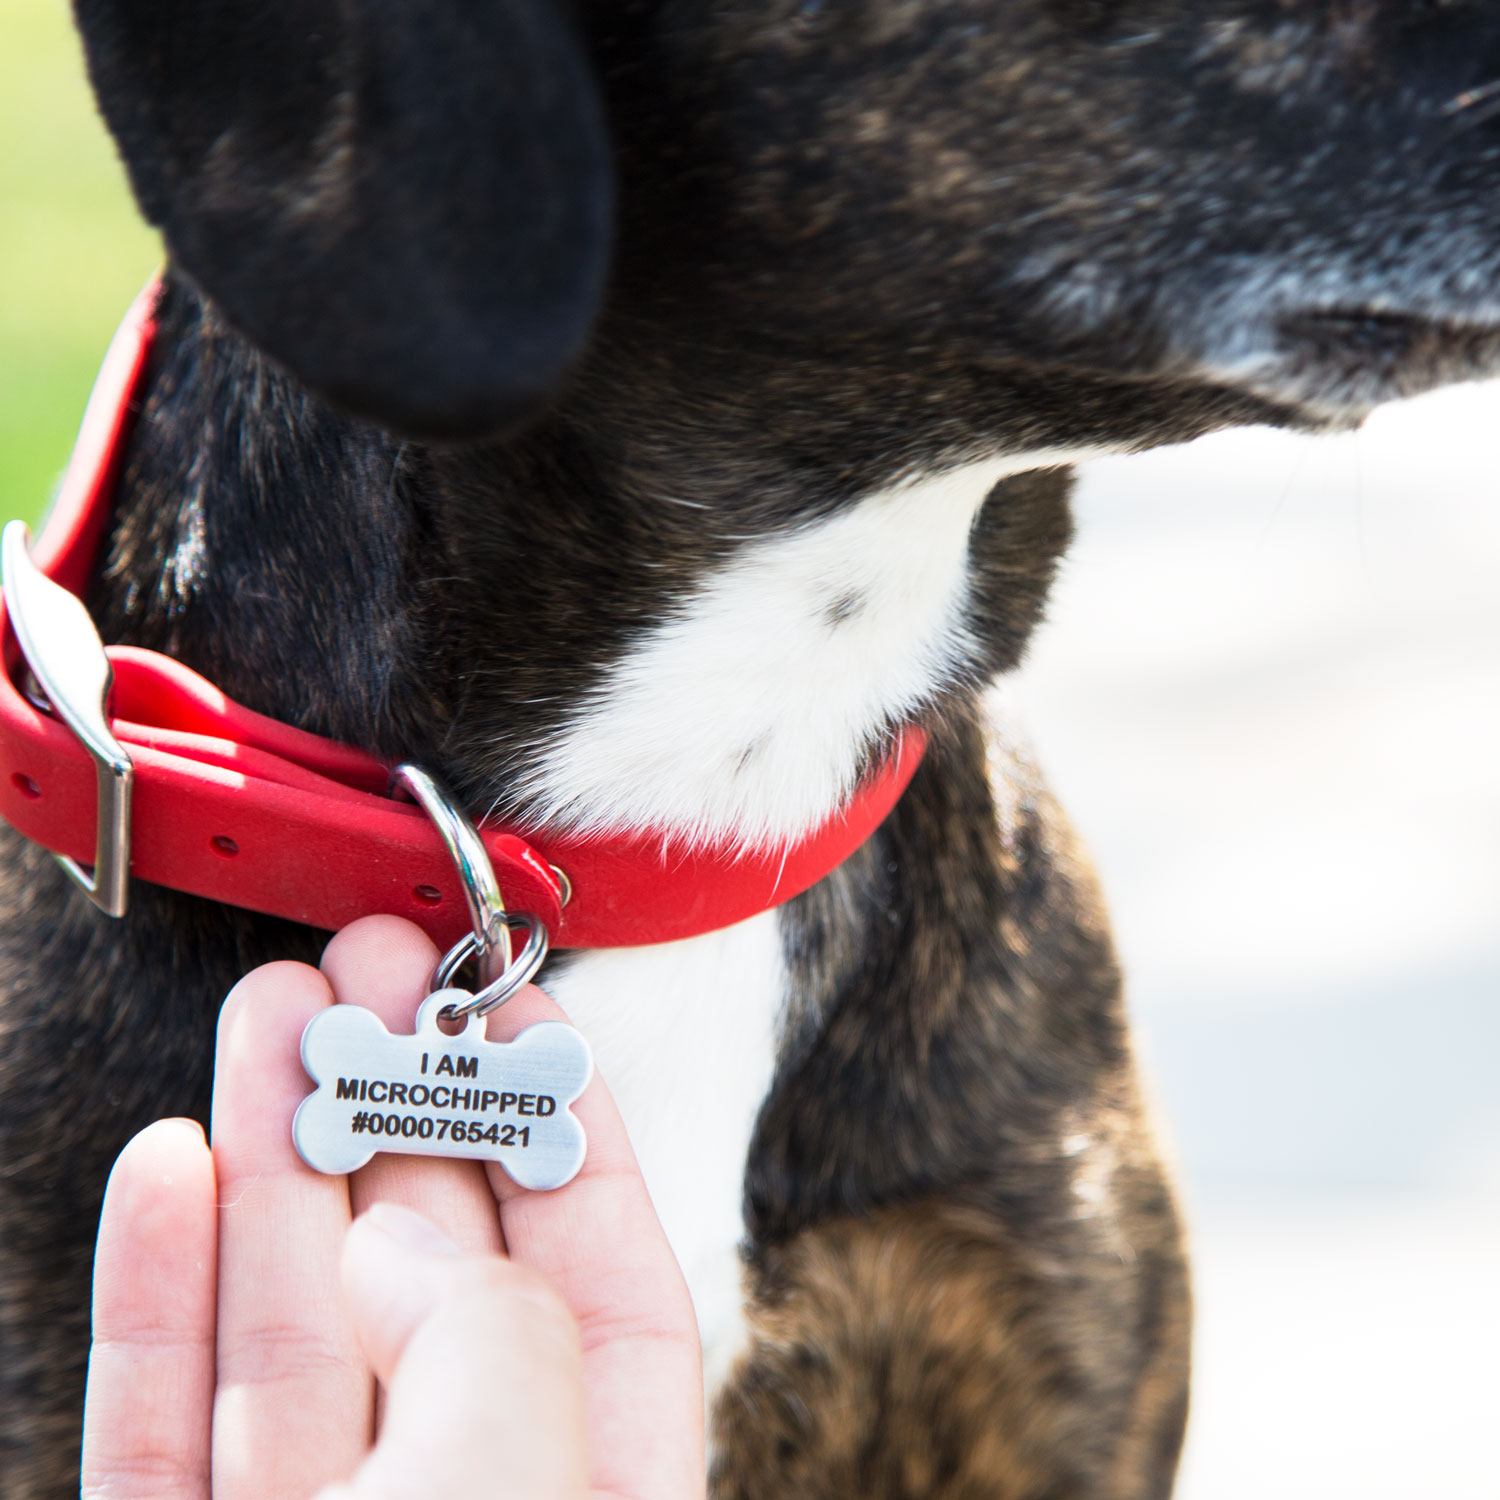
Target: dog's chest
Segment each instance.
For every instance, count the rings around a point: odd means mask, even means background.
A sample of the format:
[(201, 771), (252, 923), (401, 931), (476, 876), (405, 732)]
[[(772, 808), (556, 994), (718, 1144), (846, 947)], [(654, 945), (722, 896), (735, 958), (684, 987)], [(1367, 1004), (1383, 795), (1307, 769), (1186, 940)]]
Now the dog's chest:
[(624, 1121), (663, 1225), (692, 1292), (706, 1351), (733, 1333), (738, 1307), (737, 1246), (741, 1236), (741, 1198), (745, 1159), (757, 1112), (772, 1082), (779, 1019), (788, 989), (776, 911), (769, 911), (729, 928), (682, 942), (630, 949), (601, 950), (574, 955), (546, 979), (546, 987), (588, 1039)]
[[(977, 649), (970, 632), (969, 538), (975, 518), (993, 486), (1007, 474), (1069, 461), (1070, 455), (1034, 454), (973, 465), (875, 494), (836, 515), (747, 545), (622, 657), (532, 769), (554, 816), (603, 831), (646, 826), (679, 834), (767, 844), (794, 838), (827, 817), (849, 794), (871, 737), (909, 717), (970, 666)], [(756, 1117), (774, 1077), (781, 1016), (800, 981), (783, 952), (774, 909), (731, 928), (675, 944), (582, 953), (566, 959), (546, 981), (549, 990), (589, 1038), (628, 1128), (659, 1214), (694, 1295), (710, 1371), (736, 1344), (739, 1302), (736, 1248), (741, 1237), (744, 1168)]]

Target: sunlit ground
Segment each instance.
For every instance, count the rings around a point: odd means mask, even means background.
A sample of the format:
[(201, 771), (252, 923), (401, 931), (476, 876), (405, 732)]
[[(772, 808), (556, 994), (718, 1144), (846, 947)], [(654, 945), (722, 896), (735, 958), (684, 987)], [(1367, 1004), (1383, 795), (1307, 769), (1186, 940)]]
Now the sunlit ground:
[(1200, 1315), (1194, 1417), (1179, 1500), (1495, 1500), (1500, 1491), (1493, 1439), (1500, 1398), (1500, 473), (1500, 385), (1469, 387), (1378, 412), (1359, 434), (1316, 440), (1255, 431), (1090, 467), (1079, 490), (1079, 539), (1015, 698), (1043, 766), (1096, 854), (1113, 911), (1143, 1051), (1175, 1144), (1196, 1236)]

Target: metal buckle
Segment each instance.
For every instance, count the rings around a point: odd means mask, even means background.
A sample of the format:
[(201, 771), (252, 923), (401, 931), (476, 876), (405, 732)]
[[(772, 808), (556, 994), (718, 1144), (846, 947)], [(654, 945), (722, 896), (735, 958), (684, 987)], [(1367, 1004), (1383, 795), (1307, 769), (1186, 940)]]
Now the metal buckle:
[(125, 915), (128, 902), (131, 801), (134, 768), (130, 756), (108, 727), (107, 704), (113, 672), (101, 639), (82, 601), (38, 569), (29, 552), (29, 533), (24, 521), (12, 520), (0, 534), (0, 578), (8, 613), (25, 660), (46, 698), (51, 712), (77, 737), (95, 763), (98, 789), (96, 855), (92, 875), (68, 855), (54, 855), (65, 871), (101, 911), (115, 918)]

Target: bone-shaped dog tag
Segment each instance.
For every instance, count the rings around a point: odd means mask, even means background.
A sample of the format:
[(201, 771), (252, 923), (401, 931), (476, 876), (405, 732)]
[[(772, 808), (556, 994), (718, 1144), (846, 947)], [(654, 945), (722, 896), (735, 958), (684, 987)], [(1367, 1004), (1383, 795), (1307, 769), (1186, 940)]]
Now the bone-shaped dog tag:
[(579, 1172), (586, 1153), (585, 1131), (570, 1109), (592, 1077), (593, 1061), (586, 1039), (562, 1022), (535, 1023), (506, 1044), (486, 1039), (484, 1018), (471, 1014), (462, 1032), (449, 1037), (437, 1026), (440, 1011), (473, 998), (463, 991), (442, 990), (428, 996), (418, 1009), (414, 1035), (392, 1035), (372, 1011), (342, 1003), (320, 1012), (305, 1028), (301, 1043), (302, 1064), (319, 1087), (299, 1105), (292, 1124), (295, 1147), (310, 1167), (328, 1174), (346, 1174), (364, 1165), (377, 1151), (497, 1160), (518, 1184), (535, 1190), (561, 1187)]

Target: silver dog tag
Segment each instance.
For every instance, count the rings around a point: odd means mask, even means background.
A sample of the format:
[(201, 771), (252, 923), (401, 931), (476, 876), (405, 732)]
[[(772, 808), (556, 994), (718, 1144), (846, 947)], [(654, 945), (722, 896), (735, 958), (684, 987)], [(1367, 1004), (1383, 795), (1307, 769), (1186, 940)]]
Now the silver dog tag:
[(531, 1025), (507, 1044), (487, 1040), (483, 1017), (471, 1014), (463, 1031), (450, 1037), (437, 1026), (442, 1009), (472, 999), (465, 991), (445, 989), (427, 996), (417, 1011), (414, 1035), (392, 1035), (372, 1011), (342, 1003), (320, 1012), (305, 1028), (301, 1043), (302, 1064), (319, 1087), (299, 1105), (292, 1124), (295, 1147), (309, 1167), (328, 1174), (347, 1174), (364, 1165), (377, 1151), (496, 1160), (517, 1183), (531, 1189), (556, 1189), (571, 1180), (582, 1167), (586, 1150), (585, 1131), (570, 1109), (593, 1075), (592, 1054), (583, 1035), (561, 1021)]

